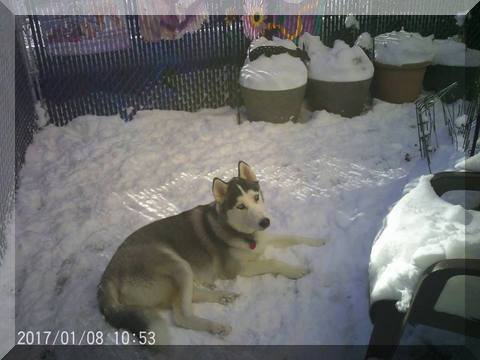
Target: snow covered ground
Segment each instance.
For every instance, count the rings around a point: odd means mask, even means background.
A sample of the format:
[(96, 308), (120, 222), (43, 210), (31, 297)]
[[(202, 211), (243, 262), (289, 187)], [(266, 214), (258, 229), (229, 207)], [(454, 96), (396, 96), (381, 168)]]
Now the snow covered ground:
[[(212, 201), (211, 182), (215, 175), (226, 180), (235, 175), (237, 162), (242, 159), (251, 165), (259, 178), (271, 216), (272, 231), (329, 239), (329, 244), (319, 248), (300, 247), (270, 250), (266, 254), (294, 263), (308, 264), (313, 273), (295, 281), (269, 275), (217, 282), (217, 287), (242, 293), (234, 305), (195, 304), (197, 315), (232, 324), (233, 332), (224, 339), (205, 333), (170, 326), (171, 341), (176, 344), (367, 344), (371, 329), (368, 313), (368, 264), (372, 242), (388, 210), (401, 196), (405, 184), (428, 172), (426, 162), (419, 158), (415, 112), (413, 104), (396, 105), (377, 101), (372, 110), (363, 116), (348, 119), (322, 111), (316, 113), (305, 123), (270, 124), (245, 122), (237, 126), (235, 112), (228, 108), (191, 113), (174, 111), (142, 111), (128, 124), (116, 117), (82, 116), (63, 128), (48, 126), (37, 134), (27, 153), (16, 204), (16, 222), (17, 330), (66, 330), (80, 333), (84, 330), (114, 331), (99, 314), (96, 299), (96, 287), (111, 256), (127, 235), (148, 222)], [(439, 116), (437, 123), (440, 146), (433, 156), (432, 171), (440, 171), (452, 167), (464, 155), (454, 149)], [(457, 336), (441, 337), (424, 340), (425, 332), (418, 335), (407, 332), (405, 342), (463, 343)], [(171, 324), (171, 313), (165, 310), (164, 317)], [(110, 336), (105, 343), (114, 343)]]

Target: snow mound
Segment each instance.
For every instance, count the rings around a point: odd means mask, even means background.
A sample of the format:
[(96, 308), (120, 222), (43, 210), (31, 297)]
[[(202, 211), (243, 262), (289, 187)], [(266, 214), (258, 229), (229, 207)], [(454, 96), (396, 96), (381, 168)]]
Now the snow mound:
[(384, 64), (395, 65), (399, 66), (402, 65), (433, 61), (435, 50), (433, 42), (433, 34), (426, 37), (421, 36), (419, 33), (413, 33), (407, 32), (402, 29), (401, 31), (395, 31), (379, 35), (375, 37), (375, 61)]
[(359, 81), (368, 79), (373, 76), (374, 68), (370, 60), (363, 50), (358, 46), (351, 47), (341, 40), (335, 40), (333, 48), (328, 47), (323, 44), (318, 36), (314, 36), (308, 33), (304, 33), (300, 39), (300, 47), (303, 46), (308, 53), (310, 60), (308, 67), (308, 75), (311, 79), (324, 81), (341, 82)]
[(465, 210), (461, 205), (453, 205), (438, 197), (431, 186), (430, 180), (432, 176), (421, 176), (418, 184), (395, 205), (386, 218), (386, 224), (377, 236), (372, 248), (369, 267), (371, 299), (372, 303), (383, 299), (398, 300), (397, 307), (400, 311), (407, 311), (418, 281), (424, 270), (436, 262), (444, 259), (469, 257), (480, 258), (480, 212), (471, 210)]
[(479, 172), (480, 172), (480, 153), (477, 154), (469, 158), (463, 160), (456, 164), (455, 167), (460, 170)]
[(446, 39), (438, 39), (434, 40), (435, 54), (432, 64), (452, 66), (459, 66), (476, 67), (480, 66), (480, 51), (473, 49), (467, 49), (465, 44), (452, 38)]
[(371, 33), (365, 32), (361, 34), (360, 34), (357, 39), (355, 43), (355, 45), (367, 50), (372, 50), (373, 48), (373, 40), (370, 34)]
[[(270, 57), (262, 55), (254, 61), (250, 61), (248, 56), (240, 73), (240, 84), (247, 88), (258, 90), (285, 90), (297, 88), (306, 84), (307, 80), (307, 70), (304, 64), (299, 58), (293, 57), (287, 53), (274, 55)], [(292, 41), (273, 37), (273, 40), (267, 40), (264, 36), (250, 43), (250, 51), (261, 46), (282, 46), (295, 51), (296, 46)]]
[(345, 27), (348, 28), (360, 29), (360, 24), (358, 20), (357, 20), (355, 16), (350, 14), (350, 15), (347, 16), (345, 20)]

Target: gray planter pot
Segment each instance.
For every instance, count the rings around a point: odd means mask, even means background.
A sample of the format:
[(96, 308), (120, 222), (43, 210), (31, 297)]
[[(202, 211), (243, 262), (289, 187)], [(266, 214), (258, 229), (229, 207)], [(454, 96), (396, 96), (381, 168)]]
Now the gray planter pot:
[(348, 82), (337, 82), (323, 81), (311, 79), (308, 80), (307, 97), (309, 104), (313, 110), (326, 110), (329, 112), (338, 114), (345, 117), (352, 117), (360, 115), (364, 110), (369, 100), (370, 86), (372, 78), (360, 81)]
[(297, 121), (306, 90), (306, 84), (300, 87), (286, 90), (266, 91), (268, 90), (255, 90), (241, 86), (241, 92), (244, 104), (246, 108), (249, 120), (254, 121), (264, 121), (274, 123), (283, 123), (289, 121)]

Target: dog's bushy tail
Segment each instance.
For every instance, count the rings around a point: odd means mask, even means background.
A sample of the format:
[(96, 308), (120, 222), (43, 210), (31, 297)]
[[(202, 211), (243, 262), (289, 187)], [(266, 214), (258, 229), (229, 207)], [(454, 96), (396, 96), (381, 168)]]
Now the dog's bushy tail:
[[(117, 328), (125, 329), (135, 333), (138, 337), (139, 332), (154, 332), (154, 345), (167, 345), (169, 341), (168, 329), (164, 320), (157, 309), (153, 308), (145, 308), (134, 306), (124, 305), (119, 303), (116, 291), (111, 283), (102, 281), (98, 288), (97, 295), (101, 313), (104, 315), (108, 323)], [(152, 338), (149, 333), (145, 333), (147, 344), (151, 345)]]

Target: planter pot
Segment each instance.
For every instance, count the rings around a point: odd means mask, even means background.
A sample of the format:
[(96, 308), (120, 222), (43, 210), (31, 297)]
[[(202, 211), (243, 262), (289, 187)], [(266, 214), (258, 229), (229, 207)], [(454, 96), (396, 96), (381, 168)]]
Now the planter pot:
[(471, 101), (472, 95), (472, 89), (475, 81), (480, 75), (480, 67), (449, 66), (445, 65), (432, 65), (427, 68), (423, 84), (426, 90), (437, 92), (443, 89), (452, 83), (457, 82), (457, 86), (444, 96), (444, 100), (448, 102), (453, 102), (461, 98), (465, 98)]
[(374, 62), (375, 70), (373, 81), (373, 93), (375, 97), (388, 102), (395, 103), (403, 103), (416, 101), (421, 92), (423, 79), (425, 74), (426, 68), (430, 63), (426, 62), (402, 65), (401, 66), (391, 65)]
[(309, 104), (313, 110), (324, 110), (341, 115), (345, 117), (353, 117), (362, 113), (369, 100), (371, 78), (362, 81), (346, 82), (334, 82), (309, 79), (307, 89), (307, 97)]
[(246, 108), (249, 120), (254, 121), (263, 121), (275, 123), (283, 123), (289, 121), (296, 121), (299, 115), (303, 99), (305, 95), (306, 85), (300, 87), (286, 90), (257, 90), (248, 88), (241, 86), (241, 92), (244, 104)]

